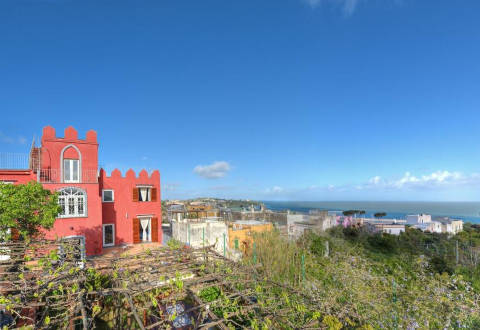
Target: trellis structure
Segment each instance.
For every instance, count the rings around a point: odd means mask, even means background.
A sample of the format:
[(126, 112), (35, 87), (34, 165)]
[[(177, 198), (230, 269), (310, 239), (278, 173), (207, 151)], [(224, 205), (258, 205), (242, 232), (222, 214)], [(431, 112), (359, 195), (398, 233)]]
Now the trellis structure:
[(144, 251), (139, 254), (97, 258), (94, 263), (77, 261), (81, 246), (75, 242), (59, 242), (38, 241), (27, 243), (12, 243), (0, 245), (0, 255), (9, 256), (8, 260), (0, 261), (0, 303), (5, 307), (4, 324), (11, 328), (31, 325), (37, 328), (63, 328), (160, 329), (174, 328), (185, 329), (223, 329), (260, 328), (281, 329), (320, 328), (319, 315), (315, 312), (315, 302), (304, 294), (287, 286), (272, 282), (257, 271), (258, 265), (236, 263), (225, 258), (214, 251), (212, 247), (197, 249), (184, 248), (180, 249), (158, 248)]

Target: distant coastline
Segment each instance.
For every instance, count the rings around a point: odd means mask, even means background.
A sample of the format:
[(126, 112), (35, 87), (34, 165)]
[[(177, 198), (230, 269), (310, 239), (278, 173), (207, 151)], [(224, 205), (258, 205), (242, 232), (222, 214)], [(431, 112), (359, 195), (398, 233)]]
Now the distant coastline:
[(313, 209), (317, 209), (333, 211), (342, 211), (352, 209), (366, 210), (366, 217), (372, 217), (375, 212), (386, 212), (388, 218), (404, 219), (407, 214), (427, 213), (433, 216), (446, 216), (474, 223), (480, 223), (480, 202), (403, 202), (347, 201), (262, 201), (268, 209), (277, 211), (288, 210), (299, 212), (307, 212)]

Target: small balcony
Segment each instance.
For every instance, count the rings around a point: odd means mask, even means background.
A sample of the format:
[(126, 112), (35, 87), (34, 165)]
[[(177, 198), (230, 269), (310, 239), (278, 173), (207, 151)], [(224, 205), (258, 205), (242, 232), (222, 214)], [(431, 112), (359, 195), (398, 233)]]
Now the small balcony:
[(83, 168), (77, 178), (76, 176), (71, 177), (68, 179), (62, 177), (62, 171), (59, 169), (42, 169), (37, 172), (38, 179), (40, 183), (73, 183), (71, 184), (80, 183), (98, 183), (98, 170), (95, 168)]

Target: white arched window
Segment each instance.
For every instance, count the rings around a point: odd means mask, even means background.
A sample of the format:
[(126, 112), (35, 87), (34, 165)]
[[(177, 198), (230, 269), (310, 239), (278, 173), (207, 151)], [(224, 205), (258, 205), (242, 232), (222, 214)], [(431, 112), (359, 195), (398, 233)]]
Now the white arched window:
[[(60, 166), (62, 173), (62, 182), (69, 183), (76, 183), (81, 182), (82, 174), (82, 156), (79, 149), (75, 145), (71, 144), (64, 147), (61, 152)], [(76, 155), (70, 154), (71, 158), (65, 157), (65, 153), (71, 150)]]
[(81, 189), (73, 187), (68, 187), (60, 190), (59, 199), (59, 204), (61, 207), (60, 217), (85, 217), (87, 214), (87, 196), (85, 192)]

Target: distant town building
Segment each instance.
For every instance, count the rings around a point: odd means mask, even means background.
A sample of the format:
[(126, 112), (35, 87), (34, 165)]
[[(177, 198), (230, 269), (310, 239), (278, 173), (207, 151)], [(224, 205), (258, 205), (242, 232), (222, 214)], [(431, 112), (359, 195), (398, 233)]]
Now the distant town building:
[(425, 214), (421, 214), (417, 215), (407, 215), (407, 223), (413, 227), (421, 230), (426, 232), (437, 233), (457, 234), (463, 230), (463, 221), (456, 219), (451, 219), (447, 217), (438, 217), (432, 220), (431, 215)]
[(432, 222), (431, 215), (427, 214), (418, 214), (416, 215), (408, 215), (406, 216), (407, 224), (414, 225), (428, 223)]
[(306, 214), (290, 214), (290, 212), (287, 213), (287, 231), (289, 239), (297, 239), (303, 235), (307, 232), (317, 232), (324, 231), (336, 225), (337, 221), (336, 216), (327, 212), (329, 211), (319, 210), (313, 210)]
[(368, 229), (373, 232), (380, 232), (389, 234), (394, 235), (399, 235), (403, 232), (405, 232), (405, 224), (401, 223), (397, 223), (385, 221), (371, 221), (366, 223)]
[(192, 202), (186, 207), (189, 219), (190, 218), (199, 218), (218, 217), (219, 215), (219, 210), (213, 207), (212, 205), (208, 204)]
[(168, 219), (170, 222), (173, 221), (180, 221), (186, 218), (187, 216), (187, 210), (184, 204), (173, 204), (169, 206), (168, 205), (167, 216), (168, 214)]
[(441, 226), (441, 232), (443, 233), (454, 234), (454, 235), (462, 231), (463, 231), (463, 221), (459, 219), (452, 219), (448, 217), (440, 217), (435, 219), (436, 222), (440, 222)]

